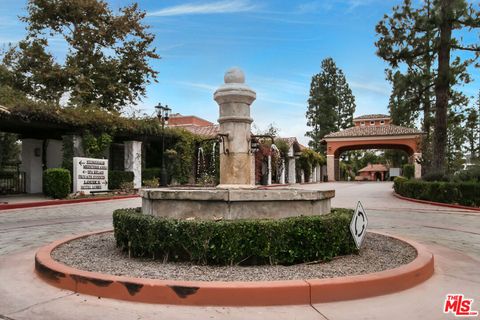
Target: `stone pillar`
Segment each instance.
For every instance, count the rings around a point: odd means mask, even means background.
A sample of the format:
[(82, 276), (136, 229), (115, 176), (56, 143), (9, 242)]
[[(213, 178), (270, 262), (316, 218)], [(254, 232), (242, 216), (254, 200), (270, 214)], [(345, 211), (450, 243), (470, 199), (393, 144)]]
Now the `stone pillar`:
[(272, 183), (272, 170), (271, 155), (267, 156), (267, 185), (271, 185)]
[(314, 180), (316, 176), (316, 174), (314, 170), (316, 169), (312, 167), (311, 167), (310, 171), (310, 175), (308, 181), (310, 183), (316, 182), (314, 181), (316, 180)]
[(316, 179), (317, 183), (322, 182), (321, 166), (319, 165), (317, 165), (316, 168)]
[(305, 175), (303, 169), (300, 171), (300, 179), (301, 179), (300, 183), (305, 183)]
[(137, 189), (141, 188), (142, 184), (141, 178), (142, 166), (141, 164), (142, 160), (142, 141), (124, 141), (124, 171), (132, 171), (134, 174), (134, 188)]
[(256, 166), (255, 158), (255, 154), (252, 154), (251, 157), (251, 164), (250, 181), (255, 185), (256, 175), (255, 169), (256, 170), (255, 164)]
[(335, 158), (334, 160), (335, 174), (335, 181), (339, 181), (341, 180), (340, 177), (340, 171), (339, 158)]
[(280, 168), (281, 172), (280, 173), (280, 179), (279, 183), (281, 184), (285, 184), (285, 176), (286, 172), (285, 167), (286, 163), (285, 165), (285, 159), (283, 158), (279, 161), (281, 161)]
[(25, 172), (26, 186), (26, 193), (41, 193), (43, 188), (43, 179), (42, 156), (42, 151), (43, 141), (35, 139), (22, 139), (22, 146), (21, 155), (22, 161), (21, 166), (21, 170)]
[(296, 158), (292, 157), (288, 159), (288, 167), (289, 165), (288, 173), (288, 183), (291, 184), (295, 184), (296, 182), (296, 168), (295, 159)]
[(328, 181), (336, 181), (335, 178), (335, 160), (334, 155), (327, 155), (327, 171)]
[(221, 150), (220, 159), (220, 183), (219, 187), (227, 188), (232, 187), (246, 187), (250, 188), (254, 186), (255, 181), (251, 179), (251, 168), (252, 164), (250, 151), (251, 129), (251, 124), (253, 120), (250, 116), (250, 105), (256, 98), (256, 93), (245, 84), (245, 77), (242, 71), (237, 68), (232, 68), (225, 73), (224, 80), (225, 84), (218, 88), (214, 94), (214, 99), (219, 105), (219, 111), (220, 115), (218, 121), (220, 125), (219, 134), (223, 136), (226, 152), (223, 154), (223, 146), (219, 149)]
[(63, 157), (63, 144), (61, 140), (51, 140), (51, 139), (47, 141), (46, 150), (45, 149), (46, 155), (46, 164), (47, 168), (58, 168), (62, 167)]
[(413, 157), (414, 171), (414, 178), (418, 179), (421, 178), (422, 174), (422, 168), (421, 164), (417, 162), (417, 158), (419, 161), (422, 157), (422, 153), (414, 153)]

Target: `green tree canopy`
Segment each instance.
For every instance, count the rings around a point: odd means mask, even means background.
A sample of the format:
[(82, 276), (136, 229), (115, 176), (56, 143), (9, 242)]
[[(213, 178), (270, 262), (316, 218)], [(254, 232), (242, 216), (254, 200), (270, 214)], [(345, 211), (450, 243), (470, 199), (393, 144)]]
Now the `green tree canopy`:
[[(15, 46), (10, 47), (4, 55), (3, 62), (14, 75), (11, 81), (13, 87), (24, 92), (37, 100), (58, 104), (62, 98), (67, 100), (69, 105), (74, 106), (96, 105), (110, 111), (120, 111), (124, 106), (135, 103), (145, 95), (146, 86), (158, 73), (149, 66), (149, 60), (159, 58), (154, 49), (150, 48), (155, 36), (147, 31), (148, 27), (141, 22), (146, 13), (139, 10), (136, 3), (120, 9), (118, 14), (113, 13), (106, 2), (99, 0), (29, 0), (27, 7), (28, 14), (20, 19), (27, 23), (27, 37)], [(62, 38), (67, 44), (68, 50), (63, 62), (57, 61), (49, 51), (49, 38)]]
[[(416, 83), (420, 85), (420, 93), (427, 92), (428, 88), (434, 87), (435, 101), (435, 115), (433, 149), (434, 156), (432, 163), (433, 171), (444, 173), (446, 169), (446, 149), (448, 137), (447, 132), (449, 108), (457, 97), (453, 97), (452, 88), (454, 84), (461, 82), (469, 82), (470, 78), (465, 69), (480, 56), (480, 46), (476, 43), (464, 43), (463, 38), (453, 31), (461, 30), (465, 32), (480, 28), (480, 12), (473, 4), (463, 0), (429, 0), (422, 2), (417, 6), (413, 5), (411, 0), (404, 0), (403, 5), (394, 7), (391, 16), (386, 15), (375, 28), (379, 38), (376, 44), (378, 49), (377, 54), (389, 63), (392, 68), (396, 69), (405, 64), (408, 74), (416, 77)], [(452, 56), (452, 51), (459, 50), (476, 53), (473, 57), (463, 60), (458, 56)], [(437, 70), (431, 70), (434, 66), (433, 61)], [(429, 122), (428, 113), (425, 119)], [(429, 81), (430, 77), (434, 81)]]

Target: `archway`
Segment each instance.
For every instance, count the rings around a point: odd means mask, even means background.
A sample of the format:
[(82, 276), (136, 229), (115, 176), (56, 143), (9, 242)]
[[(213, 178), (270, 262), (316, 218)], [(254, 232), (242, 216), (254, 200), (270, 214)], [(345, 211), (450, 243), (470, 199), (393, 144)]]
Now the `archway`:
[(336, 132), (326, 135), (323, 141), (327, 146), (327, 169), (328, 181), (338, 181), (340, 172), (339, 169), (339, 161), (341, 153), (348, 150), (371, 149), (397, 149), (405, 151), (408, 154), (410, 163), (414, 164), (416, 178), (421, 177), (421, 151), (420, 147), (421, 143), (422, 132), (416, 129), (398, 126), (390, 124), (390, 118), (386, 115), (365, 115), (354, 119), (355, 126)]

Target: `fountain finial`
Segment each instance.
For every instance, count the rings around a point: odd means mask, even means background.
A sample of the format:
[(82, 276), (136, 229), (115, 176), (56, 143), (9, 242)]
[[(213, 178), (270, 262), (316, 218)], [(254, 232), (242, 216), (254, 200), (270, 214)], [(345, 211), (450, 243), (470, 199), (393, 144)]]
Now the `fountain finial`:
[(224, 76), (224, 81), (226, 84), (231, 83), (245, 83), (245, 76), (243, 72), (240, 68), (236, 67), (233, 67), (228, 70), (227, 71)]

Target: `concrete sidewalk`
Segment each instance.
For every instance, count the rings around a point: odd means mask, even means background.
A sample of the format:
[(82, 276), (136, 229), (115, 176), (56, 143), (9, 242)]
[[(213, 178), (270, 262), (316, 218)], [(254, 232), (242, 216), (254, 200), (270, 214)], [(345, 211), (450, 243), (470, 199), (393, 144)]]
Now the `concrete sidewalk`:
[(47, 197), (44, 194), (40, 193), (38, 194), (26, 194), (10, 195), (6, 195), (0, 196), (0, 205), (3, 204), (7, 204), (26, 203), (32, 202), (49, 201), (54, 199)]
[(445, 295), (451, 293), (462, 293), (468, 298), (475, 298), (474, 310), (480, 310), (480, 262), (466, 255), (438, 246), (426, 246), (435, 254), (436, 264), (436, 271), (433, 277), (417, 287), (393, 294), (372, 298), (340, 302), (311, 305), (271, 307), (192, 307), (135, 303), (101, 298), (77, 294), (49, 286), (37, 277), (33, 271), (33, 263), (34, 251), (29, 251), (0, 258), (0, 278), (2, 282), (0, 289), (0, 318), (17, 320), (24, 319), (54, 320), (59, 319), (113, 319), (117, 320), (130, 319), (273, 319), (390, 319), (454, 319), (453, 315), (446, 315), (442, 312)]

